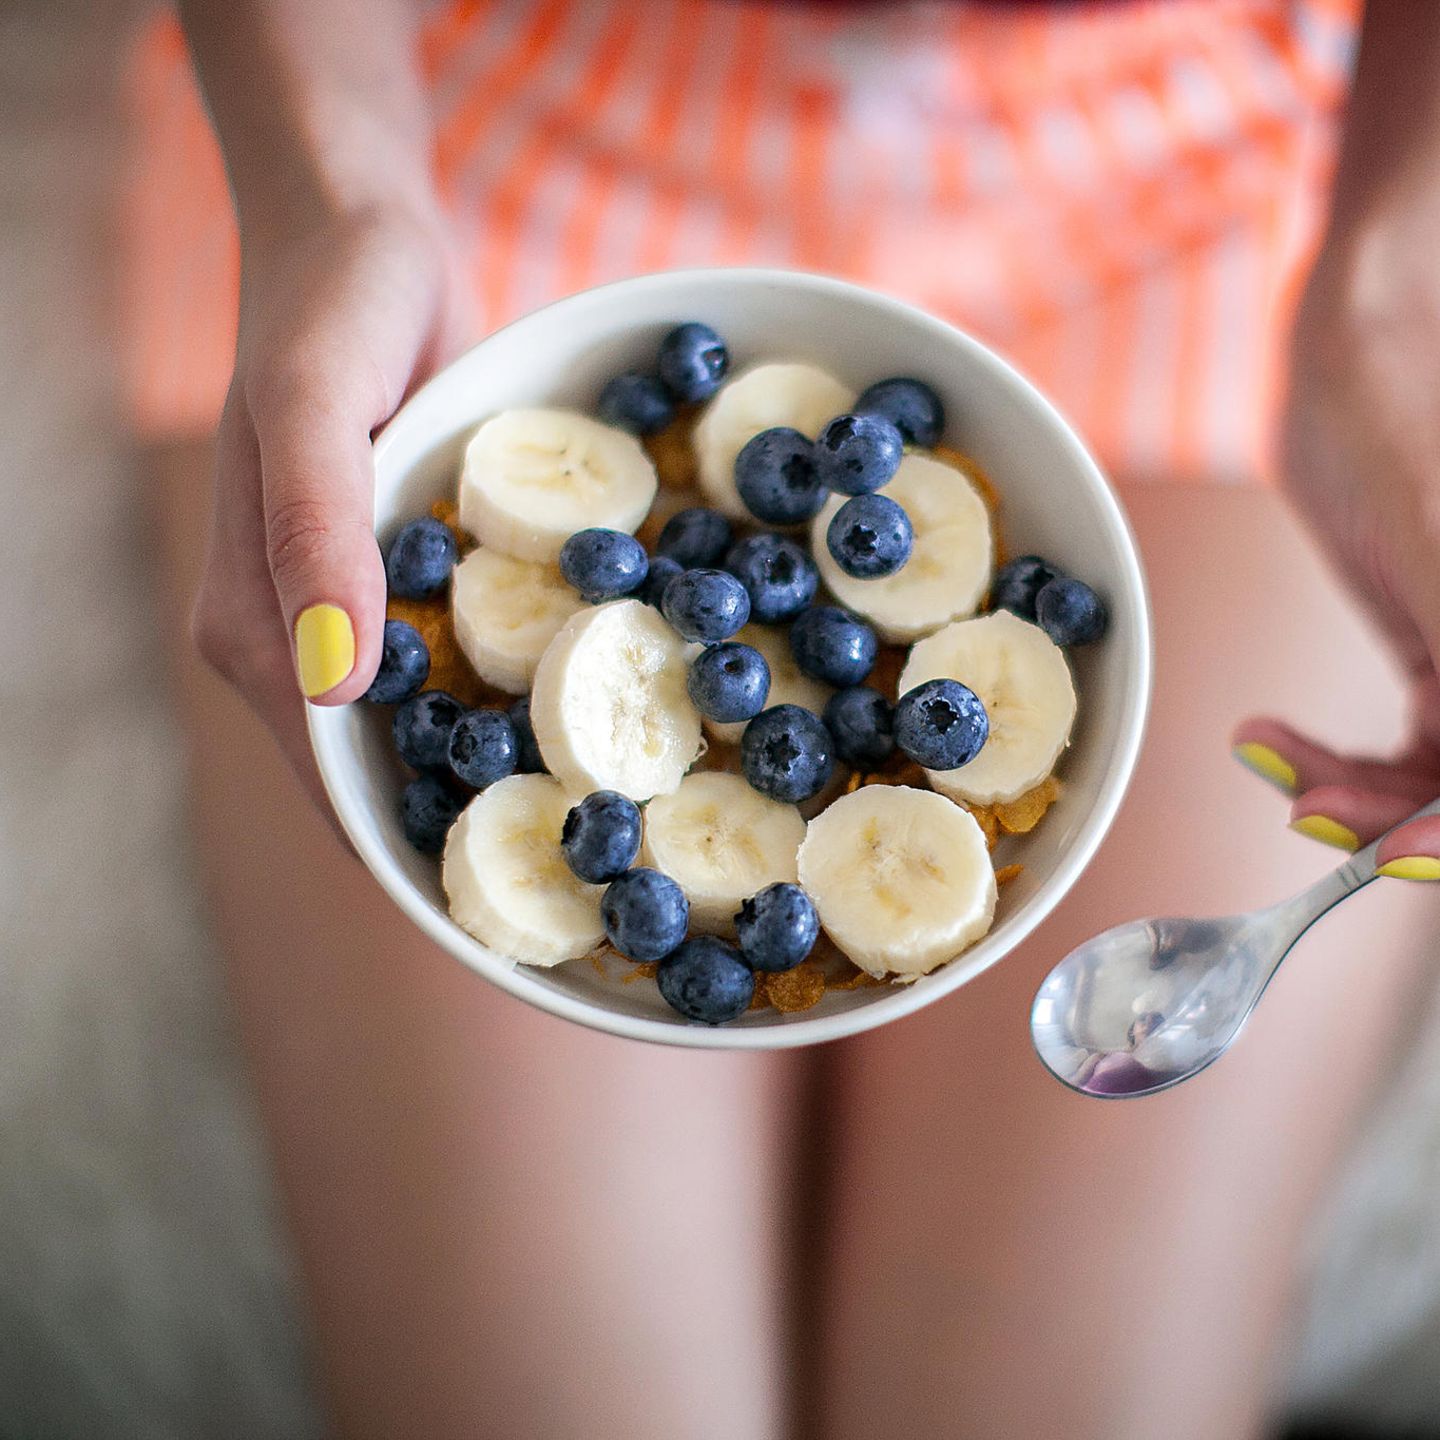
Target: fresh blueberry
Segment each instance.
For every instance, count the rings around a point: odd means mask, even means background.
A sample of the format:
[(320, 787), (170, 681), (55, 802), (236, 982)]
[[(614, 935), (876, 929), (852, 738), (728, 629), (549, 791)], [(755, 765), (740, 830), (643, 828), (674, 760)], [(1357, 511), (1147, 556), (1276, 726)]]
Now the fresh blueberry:
[(517, 771), (518, 745), (513, 726), (505, 712), (491, 709), (478, 709), (467, 712), (452, 727), (448, 748), (448, 762), (454, 774), (466, 784), (479, 790)]
[(465, 712), (465, 706), (443, 690), (423, 691), (402, 702), (394, 713), (392, 729), (397, 751), (406, 763), (419, 771), (442, 770), (448, 768), (448, 748), (450, 733), (455, 723)]
[(841, 760), (857, 768), (874, 768), (889, 759), (895, 748), (893, 728), (893, 707), (879, 691), (869, 686), (854, 686), (834, 692), (826, 704), (822, 717), (833, 739), (836, 752)]
[(703, 507), (694, 507), (677, 512), (663, 526), (656, 544), (657, 554), (673, 559), (686, 568), (717, 566), (733, 541), (733, 529), (729, 520), (717, 511)]
[(927, 769), (940, 770), (956, 769), (974, 759), (985, 743), (989, 733), (988, 715), (982, 702), (972, 690), (955, 680), (942, 678), (928, 681), (913, 688), (900, 698), (894, 712), (894, 733), (897, 746), (906, 756)]
[(1040, 590), (1062, 573), (1039, 556), (1026, 555), (1012, 559), (997, 569), (991, 589), (990, 605), (993, 610), (1008, 610), (1025, 620), (1034, 623), (1036, 619), (1036, 601)]
[(906, 443), (927, 448), (935, 445), (943, 435), (945, 419), (943, 404), (931, 387), (914, 378), (896, 377), (876, 382), (862, 393), (855, 405), (856, 412), (878, 415), (889, 421), (899, 431)]
[(750, 439), (739, 452), (735, 464), (735, 482), (741, 498), (752, 513), (766, 523), (781, 525), (799, 524), (813, 517), (824, 502), (827, 492), (818, 472), (814, 443), (798, 431), (787, 427), (775, 427), (761, 432)]
[(833, 742), (823, 722), (814, 713), (794, 704), (779, 704), (759, 713), (747, 726), (741, 740), (741, 766), (746, 779), (760, 793), (784, 803), (799, 803), (821, 792), (833, 772)]
[(736, 1019), (749, 1008), (755, 990), (755, 976), (738, 949), (729, 942), (714, 936), (704, 935), (687, 940), (661, 962), (655, 976), (662, 996), (679, 1013), (690, 1020), (716, 1026)]
[(663, 594), (670, 581), (683, 572), (684, 567), (678, 562), (667, 557), (658, 555), (650, 559), (646, 581), (636, 593), (639, 598), (658, 609), (662, 608)]
[(914, 532), (909, 516), (899, 504), (884, 495), (863, 494), (846, 501), (835, 513), (827, 527), (826, 538), (827, 548), (838, 566), (847, 574), (860, 579), (882, 578), (897, 573), (908, 561), (913, 550)]
[(562, 828), (561, 847), (570, 868), (580, 880), (594, 884), (609, 883), (629, 869), (639, 852), (642, 830), (641, 812), (634, 802), (615, 791), (601, 790), (590, 794), (568, 812)]
[(840, 688), (862, 684), (874, 666), (878, 650), (877, 633), (868, 625), (841, 608), (815, 604), (800, 614), (790, 626), (789, 640), (792, 653), (801, 671), (825, 683)]
[(402, 794), (401, 813), (403, 830), (407, 840), (418, 850), (427, 854), (438, 854), (443, 851), (448, 831), (466, 804), (466, 799), (434, 775), (423, 775), (407, 784)]
[(439, 592), (447, 582), (458, 558), (458, 549), (455, 535), (447, 525), (431, 517), (425, 517), (406, 523), (393, 541), (386, 559), (387, 582), (390, 594), (413, 599), (427, 598)]
[(590, 528), (572, 534), (560, 549), (559, 564), (563, 576), (589, 603), (597, 603), (629, 594), (643, 584), (648, 572), (648, 558), (641, 543), (628, 533), (602, 528)]
[(690, 321), (671, 330), (661, 342), (658, 358), (659, 375), (672, 394), (682, 402), (698, 402), (709, 398), (718, 390), (729, 369), (729, 352), (722, 338), (710, 326)]
[(1093, 643), (1103, 637), (1108, 624), (1108, 614), (1103, 602), (1093, 589), (1077, 579), (1059, 576), (1045, 584), (1036, 598), (1036, 620), (1056, 645), (1064, 647)]
[(774, 534), (760, 534), (741, 539), (725, 557), (724, 568), (737, 577), (745, 587), (750, 599), (752, 620), (768, 624), (791, 619), (812, 602), (818, 588), (819, 576), (814, 561), (803, 547), (786, 537)]
[(861, 495), (879, 490), (893, 478), (903, 457), (903, 439), (897, 427), (881, 414), (843, 414), (829, 422), (818, 438), (815, 449), (818, 470), (823, 483), (832, 490), (849, 495)]
[(763, 655), (751, 646), (733, 641), (709, 646), (699, 654), (691, 665), (687, 681), (690, 698), (702, 714), (718, 722), (729, 723), (750, 720), (764, 708), (771, 682), (769, 666)]
[(674, 403), (668, 391), (658, 379), (629, 370), (616, 376), (605, 385), (600, 394), (597, 407), (600, 417), (608, 423), (640, 436), (648, 436), (665, 428), (674, 419)]
[(618, 951), (636, 961), (651, 962), (663, 959), (684, 940), (689, 921), (689, 902), (678, 883), (662, 873), (648, 867), (636, 867), (628, 870), (608, 886), (602, 897), (601, 911), (607, 937)]
[(735, 918), (740, 949), (750, 966), (756, 971), (777, 972), (792, 969), (807, 957), (818, 937), (819, 919), (813, 903), (801, 887), (793, 883), (779, 882), (768, 886), (743, 903), (740, 911)]
[(397, 703), (417, 693), (428, 677), (430, 668), (430, 656), (425, 641), (414, 627), (403, 621), (387, 620), (384, 625), (380, 666), (370, 686), (362, 698), (377, 703)]
[(667, 585), (662, 598), (662, 613), (684, 639), (710, 644), (728, 639), (748, 622), (750, 611), (749, 599), (744, 587), (735, 577), (723, 571), (712, 569), (695, 569), (684, 571)]
[(512, 703), (506, 712), (510, 720), (515, 733), (517, 762), (516, 773), (548, 773), (536, 739), (530, 714), (530, 696), (524, 696)]

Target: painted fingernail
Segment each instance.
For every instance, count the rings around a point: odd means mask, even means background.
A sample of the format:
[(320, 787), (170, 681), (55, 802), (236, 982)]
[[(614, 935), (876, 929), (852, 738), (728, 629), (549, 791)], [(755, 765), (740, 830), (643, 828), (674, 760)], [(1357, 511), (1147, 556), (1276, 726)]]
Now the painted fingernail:
[(1244, 742), (1234, 747), (1235, 758), (1252, 772), (1288, 793), (1294, 793), (1297, 787), (1297, 773), (1294, 767), (1274, 750), (1258, 742)]
[(1330, 846), (1352, 852), (1359, 848), (1359, 839), (1353, 830), (1323, 815), (1313, 814), (1300, 817), (1292, 821), (1290, 828), (1300, 834)]
[(321, 603), (310, 606), (297, 617), (294, 634), (301, 688), (309, 699), (325, 694), (348, 677), (355, 664), (355, 636), (350, 618), (344, 610), (332, 604)]
[(1376, 875), (1409, 880), (1440, 880), (1440, 859), (1429, 856), (1402, 856), (1387, 862), (1377, 867)]

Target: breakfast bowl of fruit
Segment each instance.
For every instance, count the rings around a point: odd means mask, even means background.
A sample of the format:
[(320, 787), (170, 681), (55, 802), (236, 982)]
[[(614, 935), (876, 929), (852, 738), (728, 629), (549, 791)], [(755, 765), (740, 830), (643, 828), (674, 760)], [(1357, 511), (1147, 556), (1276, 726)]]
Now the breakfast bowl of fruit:
[(433, 941), (496, 985), (554, 1014), (632, 1038), (704, 1047), (767, 1048), (824, 1041), (882, 1024), (947, 995), (1013, 950), (1074, 884), (1110, 826), (1133, 771), (1149, 706), (1151, 646), (1144, 578), (1124, 513), (1083, 444), (1031, 384), (980, 343), (918, 309), (835, 279), (773, 270), (707, 270), (650, 275), (571, 296), (495, 332), (411, 396), (375, 442), (375, 522), (389, 583), (383, 664), (364, 700), (308, 712), (315, 758), (342, 826), (386, 891)]

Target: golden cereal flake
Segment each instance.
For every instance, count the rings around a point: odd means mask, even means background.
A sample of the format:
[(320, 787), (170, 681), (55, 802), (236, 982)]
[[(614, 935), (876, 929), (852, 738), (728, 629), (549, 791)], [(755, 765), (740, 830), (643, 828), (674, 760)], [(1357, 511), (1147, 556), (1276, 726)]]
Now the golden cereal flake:
[(1024, 868), (1022, 864), (1015, 863), (1001, 867), (994, 872), (997, 886), (1003, 887), (1022, 873)]
[(1059, 784), (1052, 775), (1033, 789), (1013, 801), (999, 804), (993, 807), (995, 818), (1002, 830), (1009, 834), (1024, 834), (1034, 829), (1059, 794)]

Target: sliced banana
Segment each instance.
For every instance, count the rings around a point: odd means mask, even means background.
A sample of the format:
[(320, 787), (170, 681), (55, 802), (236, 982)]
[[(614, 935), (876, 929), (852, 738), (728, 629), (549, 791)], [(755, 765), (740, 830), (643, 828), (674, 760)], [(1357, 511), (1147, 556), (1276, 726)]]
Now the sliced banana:
[(592, 952), (605, 937), (600, 905), (604, 886), (582, 883), (566, 864), (560, 845), (562, 827), (571, 802), (560, 783), (547, 775), (528, 774), (511, 776), (488, 787), (469, 803), (449, 832), (443, 859), (442, 882), (454, 921), (487, 946), (517, 962), (549, 966)]
[(1078, 706), (1067, 658), (1041, 629), (1004, 610), (983, 617), (955, 622), (913, 645), (898, 684), (900, 694), (927, 680), (948, 676), (970, 687), (985, 704), (989, 720), (989, 736), (976, 758), (955, 770), (926, 772), (936, 789), (959, 800), (983, 805), (1016, 799), (1048, 777), (1068, 742)]
[(565, 621), (584, 607), (584, 603), (553, 563), (521, 560), (482, 546), (471, 552), (453, 572), (452, 609), (457, 643), (482, 680), (512, 695), (528, 692), (540, 657)]
[(459, 515), (461, 525), (486, 546), (525, 560), (555, 562), (568, 536), (587, 527), (603, 527), (634, 533), (654, 501), (658, 483), (654, 466), (635, 436), (572, 411), (535, 408), (506, 410), (481, 425), (467, 445), (460, 482)]
[(824, 929), (855, 964), (873, 975), (920, 976), (953, 958), (990, 930), (998, 891), (984, 835), (973, 816), (942, 795), (909, 787), (870, 785), (838, 799), (810, 823), (798, 857), (799, 881), (814, 903)]
[(750, 368), (729, 381), (712, 399), (696, 425), (695, 439), (700, 485), (713, 505), (734, 519), (752, 519), (737, 490), (734, 478), (735, 459), (745, 444), (758, 433), (777, 426), (791, 427), (814, 439), (829, 420), (849, 410), (857, 395), (833, 376), (813, 365), (802, 363), (767, 363)]
[(989, 511), (968, 478), (957, 469), (925, 453), (909, 452), (882, 493), (902, 506), (914, 527), (914, 548), (908, 561), (896, 574), (876, 579), (857, 579), (845, 573), (834, 561), (826, 543), (826, 528), (848, 496), (831, 496), (812, 523), (812, 549), (822, 580), (841, 604), (870, 620), (885, 641), (912, 642), (956, 618), (973, 614), (990, 586), (993, 568), (993, 544)]
[[(796, 663), (788, 641), (788, 625), (772, 626), (755, 623), (748, 625), (733, 637), (735, 642), (751, 646), (761, 653), (769, 665), (771, 681), (765, 707), (786, 703), (799, 705), (820, 715), (833, 692), (832, 688), (802, 672)], [(706, 717), (703, 722), (706, 730), (716, 740), (730, 744), (738, 744), (748, 722), (718, 722)]]
[(687, 692), (688, 658), (693, 650), (652, 607), (630, 598), (580, 611), (561, 628), (537, 664), (531, 695), (531, 721), (546, 766), (576, 798), (598, 789), (613, 789), (638, 802), (675, 790), (702, 749), (701, 719)]
[(674, 793), (656, 797), (645, 807), (643, 861), (675, 879), (689, 898), (692, 927), (708, 933), (734, 935), (734, 918), (742, 901), (771, 883), (797, 879), (797, 851), (807, 828), (796, 807), (764, 798), (741, 777), (723, 772), (698, 772), (687, 776)]

